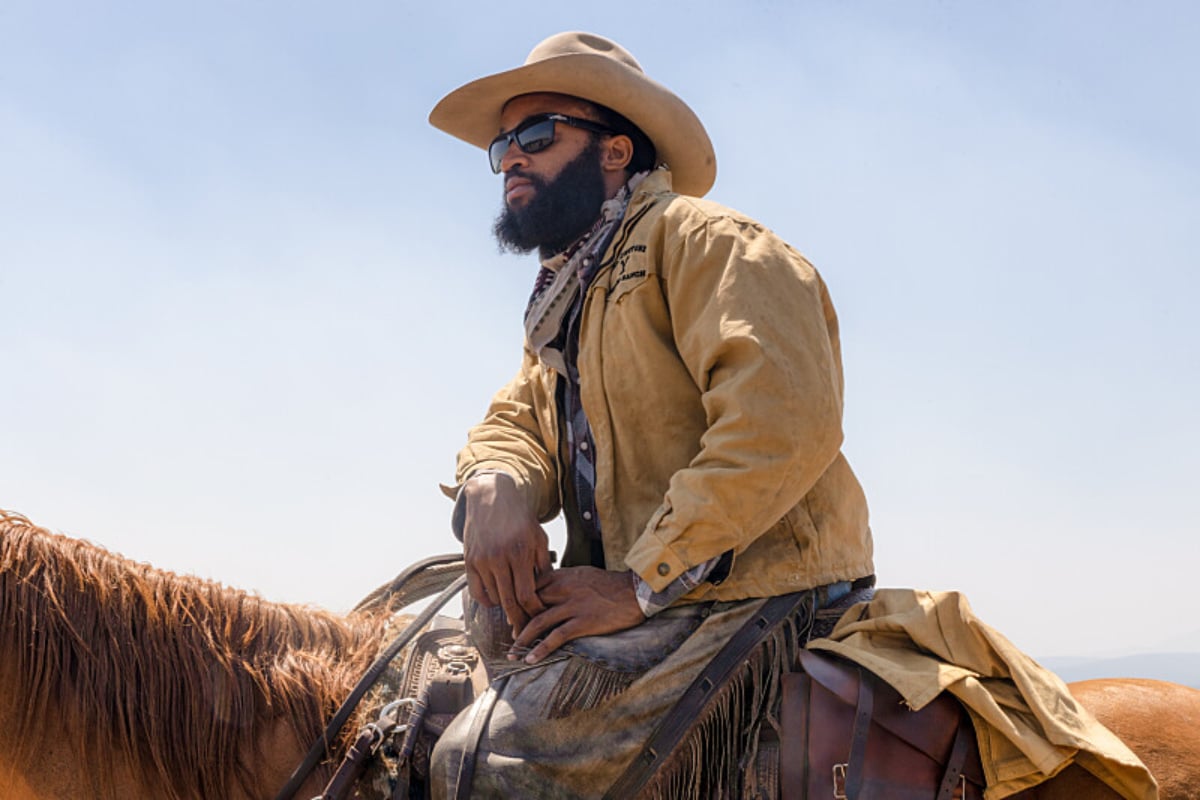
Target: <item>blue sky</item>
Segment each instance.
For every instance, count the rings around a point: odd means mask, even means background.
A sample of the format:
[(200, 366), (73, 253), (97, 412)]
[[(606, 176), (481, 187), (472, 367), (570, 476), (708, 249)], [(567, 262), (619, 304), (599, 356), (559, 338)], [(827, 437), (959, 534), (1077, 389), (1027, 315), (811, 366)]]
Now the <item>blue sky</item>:
[(1199, 11), (1185, 2), (823, 3), (761, 2), (609, 3), (581, 10), (458, 3), (8, 3), (0, 13), (0, 339), (6, 382), (0, 397), (0, 507), (174, 571), (198, 573), (278, 599), (344, 609), (416, 558), (453, 549), (441, 493), (466, 430), (517, 365), (521, 312), (535, 267), (529, 259), (499, 255), (489, 233), (501, 190), (481, 153), (429, 127), (425, 116), (441, 95), (467, 80), (519, 64), (536, 41), (559, 30), (587, 29), (614, 37), (692, 105), (713, 135), (720, 174), (710, 197), (760, 218), (816, 262), (841, 314), (847, 383), (846, 452), (869, 492), (881, 584), (964, 590), (981, 616), (1033, 653), (1087, 655), (1168, 646), (1197, 627), (1195, 490), (1200, 468), (1200, 326), (1195, 311), (1200, 175)]

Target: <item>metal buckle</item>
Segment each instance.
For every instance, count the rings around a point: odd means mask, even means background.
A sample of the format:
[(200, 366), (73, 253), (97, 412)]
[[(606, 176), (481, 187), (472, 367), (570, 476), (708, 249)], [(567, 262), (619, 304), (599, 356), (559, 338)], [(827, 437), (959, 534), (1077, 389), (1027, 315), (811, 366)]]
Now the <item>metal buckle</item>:
[(833, 797), (836, 800), (846, 800), (845, 788), (848, 763), (839, 763), (834, 765), (832, 769), (833, 789)]
[(364, 726), (365, 729), (370, 731), (372, 736), (368, 752), (373, 755), (378, 749), (386, 737), (394, 733), (404, 733), (409, 726), (399, 724), (399, 712), (405, 708), (410, 708), (416, 703), (415, 698), (408, 697), (387, 704), (382, 710), (377, 720)]
[[(848, 763), (838, 763), (833, 766), (832, 771), (832, 780), (833, 796), (834, 800), (846, 800), (846, 796), (845, 792)], [(953, 796), (959, 800), (964, 800), (967, 796), (967, 783), (965, 774), (960, 774), (960, 779), (956, 794)]]

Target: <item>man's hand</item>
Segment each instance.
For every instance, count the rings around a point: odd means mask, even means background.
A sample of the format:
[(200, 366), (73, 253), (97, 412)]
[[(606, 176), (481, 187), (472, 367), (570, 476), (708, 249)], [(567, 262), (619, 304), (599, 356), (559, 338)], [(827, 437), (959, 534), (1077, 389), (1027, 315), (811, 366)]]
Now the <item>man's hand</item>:
[(471, 595), (486, 608), (501, 604), (516, 637), (525, 627), (530, 618), (546, 610), (537, 593), (537, 577), (552, 572), (547, 535), (525, 503), (511, 477), (502, 473), (485, 473), (471, 478), (461, 489), (466, 495), (463, 534), (465, 567)]
[(627, 629), (644, 622), (646, 618), (640, 608), (630, 573), (605, 570), (592, 567), (571, 567), (554, 570), (542, 576), (538, 584), (538, 593), (547, 608), (529, 621), (515, 638), (513, 652), (519, 652), (545, 634), (545, 638), (525, 656), (526, 663), (535, 664), (568, 641), (584, 636), (605, 634)]

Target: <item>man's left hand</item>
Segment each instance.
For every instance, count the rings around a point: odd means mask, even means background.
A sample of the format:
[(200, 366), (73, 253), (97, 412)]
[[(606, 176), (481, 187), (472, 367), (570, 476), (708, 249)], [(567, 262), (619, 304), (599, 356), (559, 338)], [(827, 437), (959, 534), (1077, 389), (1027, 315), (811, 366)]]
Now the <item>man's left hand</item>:
[(644, 622), (646, 618), (638, 603), (631, 574), (584, 566), (555, 569), (540, 578), (537, 592), (547, 610), (534, 616), (524, 627), (514, 641), (513, 649), (516, 653), (528, 647), (540, 637), (545, 636), (524, 658), (526, 663), (535, 664), (567, 642), (585, 636), (607, 634), (627, 629)]

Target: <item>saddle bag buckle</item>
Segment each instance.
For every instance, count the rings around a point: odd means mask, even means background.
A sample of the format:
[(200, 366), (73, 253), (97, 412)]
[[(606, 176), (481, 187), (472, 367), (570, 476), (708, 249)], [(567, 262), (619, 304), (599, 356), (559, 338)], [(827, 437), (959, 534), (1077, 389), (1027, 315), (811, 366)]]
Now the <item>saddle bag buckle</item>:
[(848, 763), (835, 763), (832, 768), (833, 799), (838, 800), (846, 800), (847, 796), (845, 792)]

